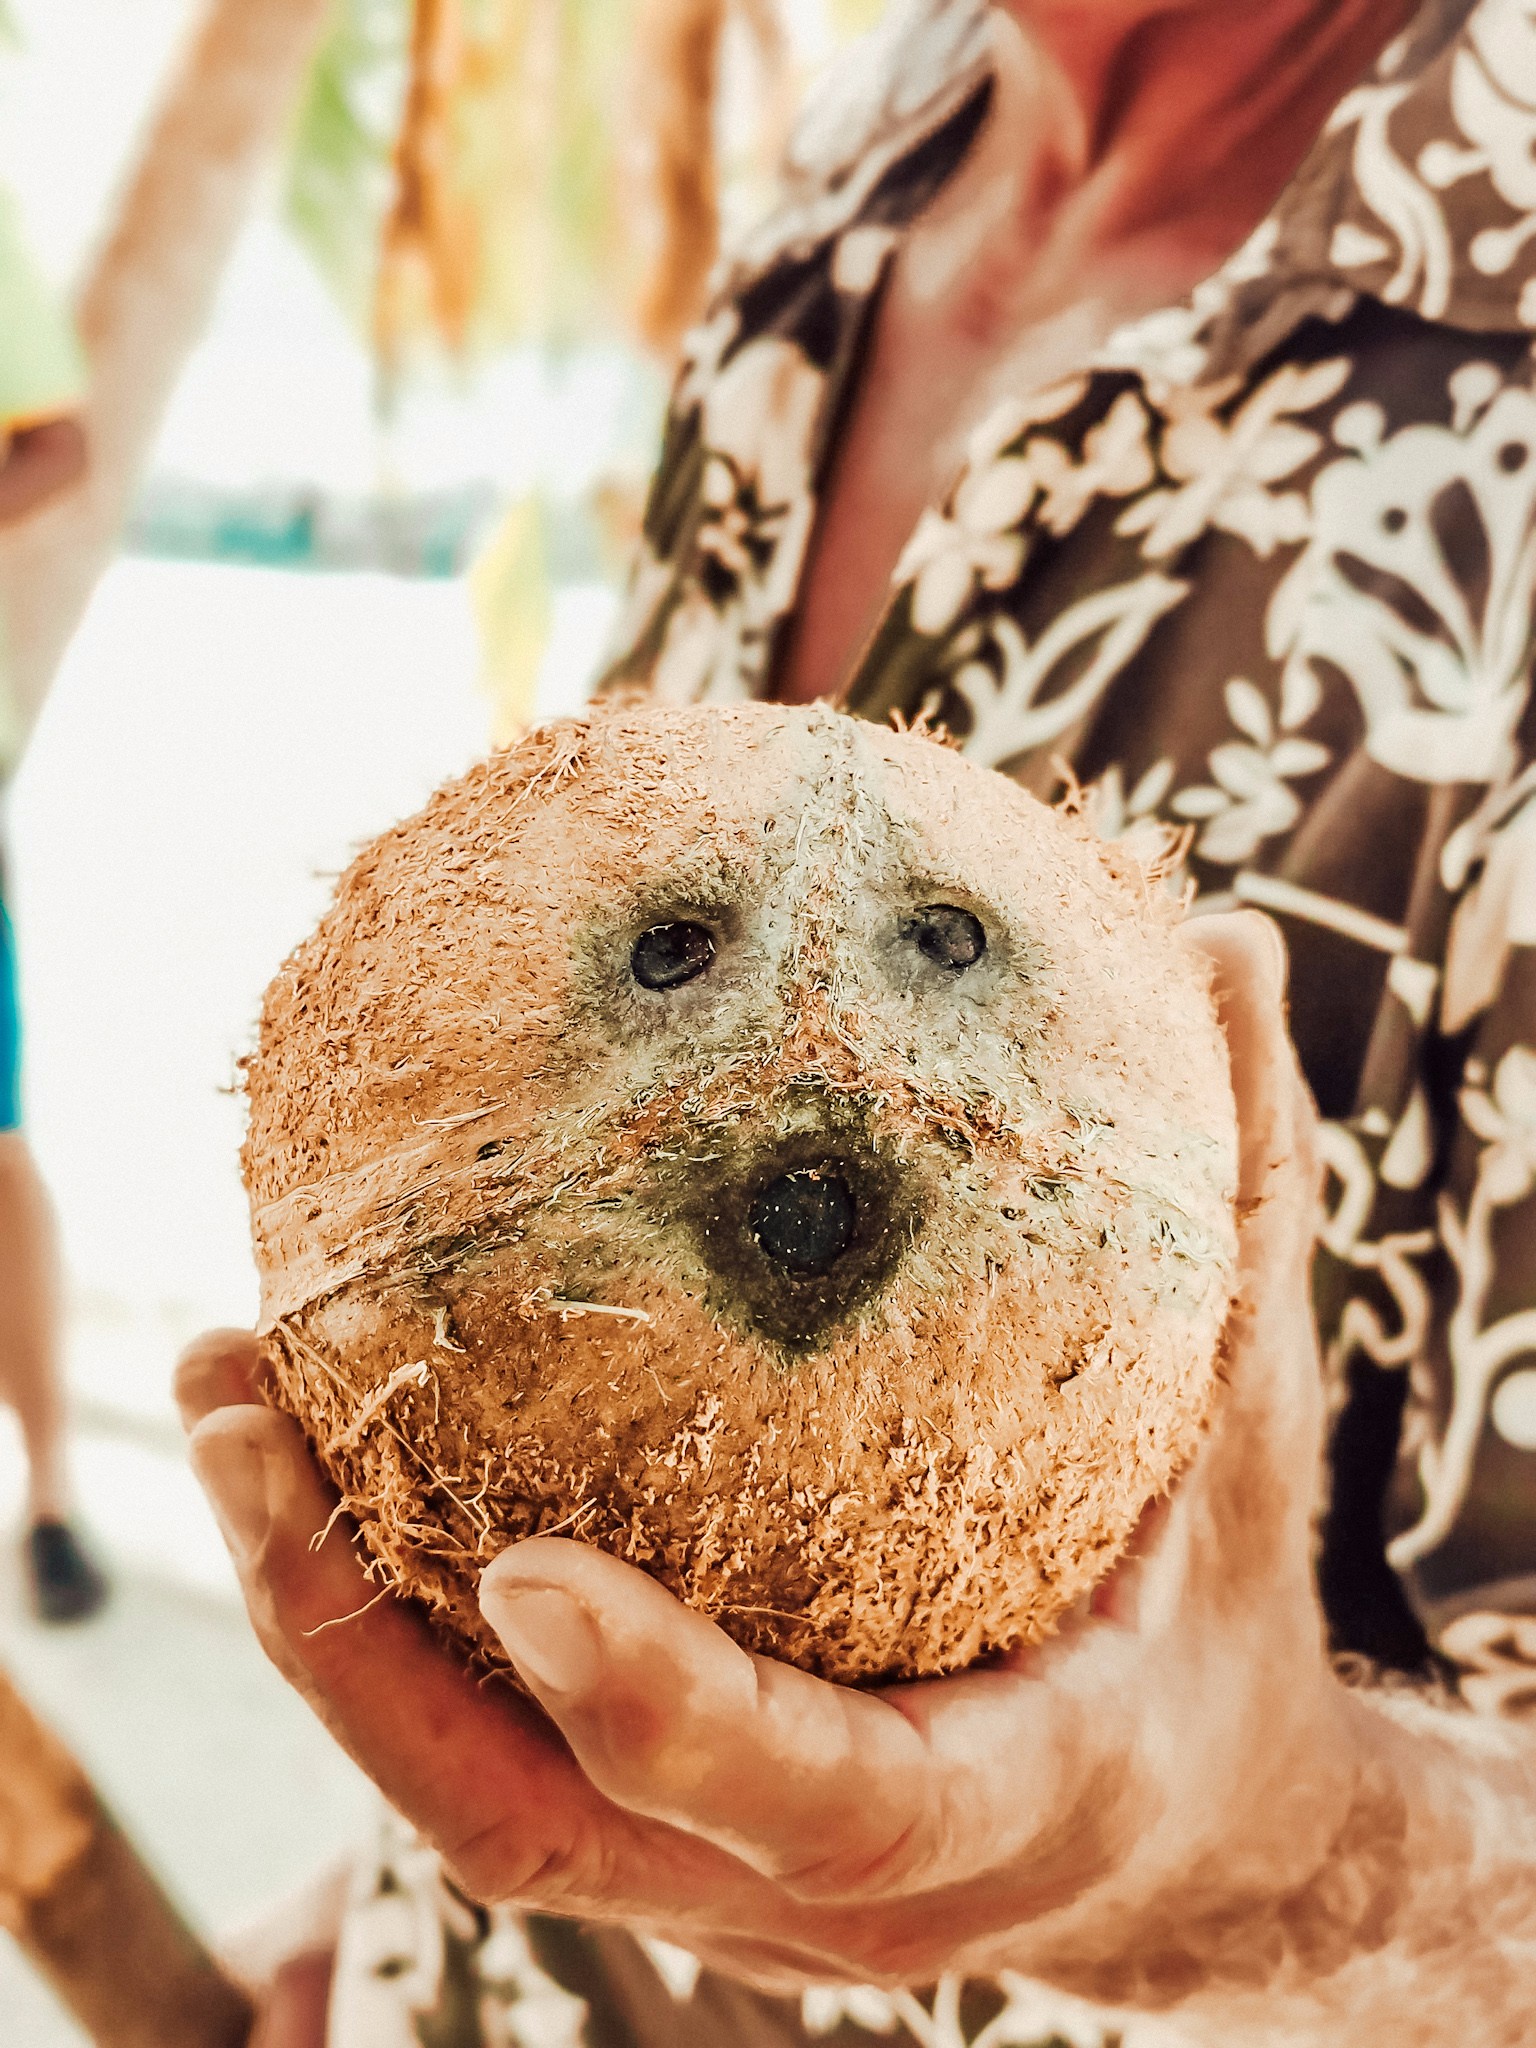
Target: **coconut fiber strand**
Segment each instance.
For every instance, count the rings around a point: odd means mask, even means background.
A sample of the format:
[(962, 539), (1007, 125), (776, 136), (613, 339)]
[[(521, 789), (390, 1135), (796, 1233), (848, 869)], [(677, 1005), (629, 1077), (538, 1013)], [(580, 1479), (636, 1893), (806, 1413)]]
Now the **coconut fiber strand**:
[(1131, 855), (936, 742), (817, 708), (612, 708), (544, 727), (450, 785), (355, 860), (324, 920), (273, 981), (248, 1075), (247, 1177), (277, 1400), (302, 1421), (385, 1581), (418, 1597), (472, 1654), (504, 1662), (475, 1605), (477, 1573), (510, 1539), (564, 1532), (640, 1565), (746, 1645), (842, 1681), (936, 1673), (1044, 1636), (1105, 1571), (1192, 1450), (1208, 1412), (1234, 1267), (1235, 1109), (1206, 978), (1176, 938), (1177, 909)]

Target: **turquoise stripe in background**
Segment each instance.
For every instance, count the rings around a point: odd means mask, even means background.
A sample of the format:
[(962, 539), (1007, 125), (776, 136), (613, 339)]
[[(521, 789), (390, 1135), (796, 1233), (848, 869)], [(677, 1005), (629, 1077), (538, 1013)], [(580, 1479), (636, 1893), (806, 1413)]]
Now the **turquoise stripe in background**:
[(4, 905), (0, 902), (0, 1130), (14, 1130), (20, 1125), (20, 1027), (15, 940), (11, 921)]

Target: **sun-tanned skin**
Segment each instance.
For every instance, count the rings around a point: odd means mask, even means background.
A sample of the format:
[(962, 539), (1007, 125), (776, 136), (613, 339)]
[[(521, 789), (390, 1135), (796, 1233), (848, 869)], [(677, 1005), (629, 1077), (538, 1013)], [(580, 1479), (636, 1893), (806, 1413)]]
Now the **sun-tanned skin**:
[(13, 431), (0, 462), (0, 526), (11, 524), (29, 515), (80, 481), (87, 470), (87, 446), (84, 432), (77, 419), (63, 415)]
[[(514, 1697), (476, 1685), (407, 1608), (374, 1597), (341, 1524), (311, 1551), (334, 1506), (291, 1419), (252, 1403), (258, 1354), (249, 1335), (217, 1332), (188, 1353), (178, 1379), (196, 1466), (218, 1510), (267, 1651), (470, 1894), (646, 1928), (735, 1975), (777, 1990), (826, 1979), (922, 1982), (941, 1972), (1014, 1969), (1098, 2000), (1173, 2014), (1194, 2043), (1515, 2044), (1528, 2024), (1529, 1959), (1536, 1936), (1536, 1748), (1520, 1730), (1339, 1684), (1327, 1662), (1312, 1580), (1311, 1534), (1323, 1419), (1321, 1380), (1307, 1288), (1317, 1174), (1312, 1110), (1283, 1030), (1280, 946), (1265, 920), (1247, 912), (1185, 928), (1214, 964), (1243, 1126), (1241, 1302), (1229, 1332), (1227, 1392), (1209, 1441), (1132, 1561), (1076, 1627), (1009, 1667), (870, 1693), (841, 1689), (745, 1652), (639, 1572), (580, 1544), (547, 1538), (512, 1546), (484, 1574), (482, 1608), (564, 1741)], [(298, 2048), (318, 2035), (269, 2030), (263, 2048)]]
[(1002, 395), (1041, 387), (1075, 370), (1118, 324), (1179, 300), (1244, 242), (1296, 170), (1332, 105), (1411, 13), (1410, 0), (998, 0), (993, 19), (996, 80), (992, 113), (967, 162), (906, 237), (880, 308), (873, 346), (820, 511), (779, 693), (789, 702), (837, 695), (878, 617), (894, 566), (924, 507), (942, 497), (956, 474), (968, 432)]
[[(373, 1597), (340, 1526), (311, 1554), (332, 1505), (291, 1422), (252, 1403), (256, 1350), (249, 1336), (219, 1333), (192, 1351), (180, 1377), (197, 1463), (235, 1549), (253, 1616), (271, 1654), (471, 1893), (654, 1931), (729, 1972), (772, 1987), (1014, 1969), (1098, 1999), (1171, 2014), (1194, 2043), (1496, 2048), (1527, 2037), (1536, 1927), (1536, 1747), (1528, 1734), (1383, 1692), (1345, 1690), (1327, 1661), (1311, 1569), (1323, 1406), (1307, 1279), (1316, 1195), (1312, 1113), (1285, 1037), (1277, 941), (1252, 915), (1191, 925), (1218, 972), (1245, 1136), (1244, 1299), (1229, 1331), (1229, 1397), (1197, 1462), (1093, 1615), (1017, 1667), (863, 1695), (751, 1658), (646, 1578), (581, 1544), (549, 1539), (513, 1546), (484, 1575), (482, 1608), (569, 1748), (515, 1701), (480, 1690), (389, 1600), (342, 1629), (311, 1630)], [(822, 514), (784, 694), (836, 692), (922, 506), (944, 488), (967, 429), (999, 391), (1070, 370), (1108, 326), (1175, 296), (1239, 244), (1294, 169), (1332, 100), (1403, 23), (1406, 0), (1011, 0), (999, 14), (999, 110), (972, 159), (909, 239), (881, 312), (872, 362)], [(274, 1991), (260, 2048), (316, 2048), (319, 1970), (312, 1955)]]
[[(57, 1232), (49, 1199), (27, 1140), (20, 1130), (0, 1131), (0, 1398), (13, 1408), (20, 1424), (28, 1460), (28, 1521), (63, 1518), (71, 1507), (66, 1445), (67, 1420), (62, 1382)], [(82, 479), (87, 469), (86, 439), (78, 421), (68, 416), (45, 420), (14, 432), (0, 451), (0, 528), (19, 522)]]

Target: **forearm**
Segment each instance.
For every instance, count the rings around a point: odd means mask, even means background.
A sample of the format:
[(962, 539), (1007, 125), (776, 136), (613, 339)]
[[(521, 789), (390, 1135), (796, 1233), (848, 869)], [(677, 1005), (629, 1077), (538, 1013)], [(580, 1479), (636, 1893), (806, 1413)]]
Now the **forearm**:
[(1536, 1989), (1536, 1741), (1529, 1730), (1393, 1693), (1353, 1694), (1365, 1766), (1349, 1839), (1321, 1881), (1320, 1900), (1351, 1933), (1350, 1949), (1334, 1963), (1324, 1950), (1309, 1972), (1299, 1956), (1293, 1998), (1298, 2014), (1323, 2038), (1340, 2039), (1330, 2022), (1375, 2023), (1402, 2048), (1476, 2041), (1483, 2048), (1529, 2040)]
[(1306, 1885), (1267, 1902), (1220, 1900), (1219, 1873), (1191, 1892), (1133, 1958), (1095, 1971), (1097, 1992), (1124, 2009), (1161, 2011), (1193, 2043), (1250, 2048), (1374, 2048), (1377, 2041), (1398, 2048), (1511, 2048), (1530, 2039), (1536, 2001), (1536, 1738), (1515, 1724), (1491, 1722), (1405, 1695), (1366, 1691), (1348, 1695), (1344, 1720), (1359, 1754), (1355, 1796), (1327, 1857)]

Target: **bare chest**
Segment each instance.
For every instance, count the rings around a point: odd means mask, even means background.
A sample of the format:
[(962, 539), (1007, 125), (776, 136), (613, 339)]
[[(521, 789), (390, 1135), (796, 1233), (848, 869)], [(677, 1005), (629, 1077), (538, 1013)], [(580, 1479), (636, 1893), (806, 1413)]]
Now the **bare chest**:
[(925, 508), (942, 502), (961, 469), (969, 435), (1002, 400), (1038, 390), (1082, 369), (1116, 326), (1171, 299), (1191, 282), (1178, 262), (1099, 270), (1052, 252), (1034, 291), (1021, 279), (1016, 317), (1000, 316), (982, 279), (959, 279), (951, 291), (931, 295), (912, 289), (898, 267), (876, 316), (874, 334), (823, 491), (775, 694), (784, 702), (801, 702), (838, 695), (885, 608), (897, 562)]
[(965, 459), (966, 439), (1004, 397), (1043, 388), (1080, 369), (1124, 316), (1117, 302), (1096, 296), (1050, 310), (999, 343), (984, 344), (961, 322), (883, 307), (861, 390), (856, 393), (821, 500), (776, 694), (787, 703), (838, 695), (887, 604), (893, 571), (925, 509), (943, 501)]

